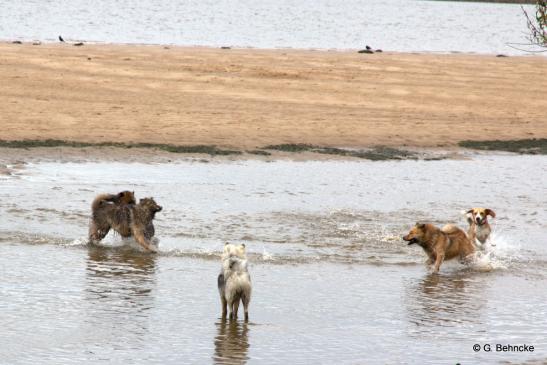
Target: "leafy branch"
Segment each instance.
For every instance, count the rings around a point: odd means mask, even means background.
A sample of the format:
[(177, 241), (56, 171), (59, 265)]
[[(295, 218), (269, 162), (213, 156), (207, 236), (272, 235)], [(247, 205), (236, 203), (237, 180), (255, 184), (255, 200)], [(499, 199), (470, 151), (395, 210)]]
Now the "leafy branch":
[(524, 14), (527, 20), (527, 25), (530, 32), (528, 39), (534, 45), (547, 48), (547, 0), (537, 0), (536, 6), (535, 15), (531, 15), (522, 7), (521, 7)]

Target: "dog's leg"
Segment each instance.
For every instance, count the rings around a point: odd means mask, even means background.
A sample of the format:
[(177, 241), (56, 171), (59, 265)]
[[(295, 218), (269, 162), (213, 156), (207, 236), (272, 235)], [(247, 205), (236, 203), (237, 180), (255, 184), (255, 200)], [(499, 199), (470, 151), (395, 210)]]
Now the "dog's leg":
[(477, 239), (476, 235), (474, 235), (471, 237), (471, 241), (475, 248), (478, 250), (482, 251), (484, 248), (484, 247), (483, 243), (479, 242), (481, 241)]
[(477, 226), (473, 223), (471, 223), (468, 233), (468, 237), (471, 242), (477, 250), (483, 250), (484, 248), (483, 242), (480, 242), (477, 235)]
[(234, 301), (232, 297), (231, 301), (227, 301), (228, 308), (230, 313), (229, 314), (229, 319), (231, 320), (235, 319), (234, 312)]
[(227, 303), (226, 298), (223, 297), (219, 299), (222, 301), (222, 319), (226, 319), (226, 314), (228, 314), (228, 308), (227, 310), (228, 302)]
[(227, 315), (227, 303), (226, 299), (222, 296), (221, 298), (222, 314), (222, 319), (225, 320)]
[(98, 230), (97, 226), (94, 221), (91, 221), (89, 226), (88, 239), (89, 243), (93, 243), (97, 241), (98, 234)]
[(135, 224), (131, 224), (131, 227), (132, 233), (135, 239), (142, 247), (151, 252), (157, 252), (157, 250), (146, 238), (142, 229), (141, 229)]
[(233, 310), (234, 318), (232, 319), (237, 319), (238, 314), (238, 310), (240, 301), (240, 297), (239, 296), (234, 300), (233, 305)]
[(218, 275), (217, 282), (218, 287), (221, 300), (222, 314), (222, 319), (224, 320), (226, 319), (227, 311), (227, 301), (225, 297), (225, 283), (224, 274), (222, 273)]
[(469, 253), (465, 252), (461, 252), (459, 258), (460, 263), (466, 265), (472, 263), (474, 258), (475, 257), (473, 252)]
[(100, 226), (94, 220), (90, 223), (88, 239), (89, 238), (89, 243), (93, 243), (101, 241), (108, 233), (111, 227), (108, 225), (104, 225)]
[(247, 295), (243, 295), (242, 298), (242, 300), (244, 308), (244, 318), (246, 322), (249, 320), (248, 310), (250, 299)]
[(438, 253), (436, 259), (434, 267), (433, 273), (438, 273), (441, 265), (444, 260), (445, 253)]

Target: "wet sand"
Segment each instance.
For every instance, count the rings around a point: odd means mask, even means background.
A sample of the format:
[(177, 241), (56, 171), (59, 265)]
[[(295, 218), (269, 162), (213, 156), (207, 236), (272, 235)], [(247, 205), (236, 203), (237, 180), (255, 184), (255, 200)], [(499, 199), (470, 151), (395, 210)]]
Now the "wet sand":
[(545, 111), (547, 103), (541, 96), (547, 88), (547, 60), (543, 57), (518, 57), (498, 58), (494, 56), (386, 53), (365, 55), (354, 52), (289, 50), (221, 49), (123, 45), (86, 45), (80, 47), (64, 44), (21, 45), (2, 43), (0, 47), (0, 82), (6, 86), (0, 89), (0, 139), (9, 140), (52, 138), (79, 141), (149, 142), (188, 145), (212, 144), (223, 147), (246, 149), (281, 143), (308, 143), (317, 145), (361, 148), (376, 145), (425, 147), (452, 146), (461, 140), (510, 139), (547, 137)]

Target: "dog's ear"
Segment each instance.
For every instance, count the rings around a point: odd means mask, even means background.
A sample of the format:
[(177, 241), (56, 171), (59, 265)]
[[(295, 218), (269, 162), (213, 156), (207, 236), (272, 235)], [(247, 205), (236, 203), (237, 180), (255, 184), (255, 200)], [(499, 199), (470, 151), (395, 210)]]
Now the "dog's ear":
[(241, 245), (244, 249), (246, 247), (244, 243), (241, 244)]
[(466, 212), (466, 214), (470, 214), (473, 213), (474, 209), (474, 208), (471, 209)]
[(229, 244), (229, 242), (225, 242), (225, 246)]
[(424, 223), (416, 222), (416, 227), (420, 229), (424, 229), (425, 228), (425, 224)]
[(486, 215), (490, 215), (493, 219), (494, 217), (495, 219), (496, 215), (494, 211), (490, 209), (486, 209), (485, 211)]

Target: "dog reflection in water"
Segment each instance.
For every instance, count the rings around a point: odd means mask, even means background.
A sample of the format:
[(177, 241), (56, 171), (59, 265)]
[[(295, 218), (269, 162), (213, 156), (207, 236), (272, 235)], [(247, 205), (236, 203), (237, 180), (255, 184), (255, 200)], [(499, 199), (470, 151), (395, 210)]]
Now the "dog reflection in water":
[[(476, 273), (471, 270), (457, 270), (444, 275), (434, 274), (429, 274), (415, 280), (409, 280), (405, 282), (405, 296), (404, 301), (409, 321), (416, 326), (411, 330), (415, 334), (429, 335), (432, 331), (439, 331), (442, 326), (447, 332), (452, 328), (460, 326), (470, 326), (480, 323), (481, 316), (486, 307), (484, 299), (485, 281), (476, 280)], [(469, 313), (475, 314), (470, 317)]]
[(147, 278), (155, 273), (156, 263), (156, 257), (137, 252), (127, 247), (112, 248), (108, 247), (91, 245), (88, 249), (87, 271), (98, 277), (134, 276), (138, 274), (147, 274), (143, 277)]
[(223, 320), (217, 323), (217, 335), (214, 342), (215, 348), (215, 353), (213, 357), (214, 364), (245, 364), (249, 358), (248, 357), (248, 351), (250, 346), (248, 340), (248, 324), (245, 322), (229, 321)]
[(99, 301), (103, 304), (122, 298), (127, 303), (117, 302), (117, 304), (132, 310), (137, 309), (142, 310), (150, 308), (153, 304), (151, 293), (155, 286), (156, 257), (140, 252), (136, 252), (130, 248), (122, 247), (113, 249), (99, 246), (89, 246), (86, 272), (87, 284), (86, 292), (90, 295), (89, 301)]

